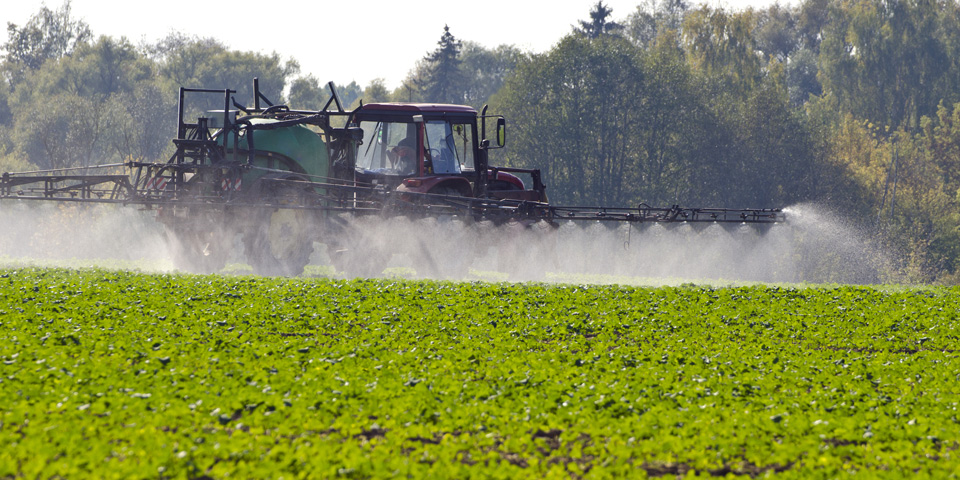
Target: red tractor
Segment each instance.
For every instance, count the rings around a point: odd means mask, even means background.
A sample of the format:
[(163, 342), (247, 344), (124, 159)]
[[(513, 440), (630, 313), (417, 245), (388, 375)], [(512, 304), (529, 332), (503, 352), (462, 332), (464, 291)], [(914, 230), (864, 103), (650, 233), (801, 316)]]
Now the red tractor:
[[(353, 112), (352, 123), (363, 130), (363, 138), (356, 155), (356, 180), (358, 185), (381, 186), (387, 190), (455, 196), (521, 200), (546, 203), (545, 189), (538, 170), (510, 168), (491, 168), (488, 164), (488, 150), (503, 147), (505, 142), (505, 122), (502, 116), (488, 116), (467, 106), (439, 104), (372, 103), (362, 106)], [(488, 118), (496, 118), (496, 145), (491, 145), (486, 138), (486, 122)], [(515, 173), (529, 176), (530, 185), (526, 185)]]

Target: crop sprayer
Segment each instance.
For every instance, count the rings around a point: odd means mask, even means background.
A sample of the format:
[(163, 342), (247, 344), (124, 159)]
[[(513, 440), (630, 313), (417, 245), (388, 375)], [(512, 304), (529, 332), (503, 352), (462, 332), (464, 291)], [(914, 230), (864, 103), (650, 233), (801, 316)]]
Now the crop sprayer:
[[(458, 105), (411, 103), (369, 103), (347, 111), (331, 81), (329, 99), (321, 110), (296, 110), (272, 102), (260, 92), (258, 80), (253, 80), (254, 106), (237, 103), (234, 90), (179, 88), (176, 152), (167, 162), (134, 161), (80, 168), (4, 173), (0, 179), (0, 200), (72, 202), (119, 204), (154, 210), (177, 252), (177, 268), (200, 272), (218, 272), (239, 248), (233, 239), (241, 237), (243, 256), (259, 275), (300, 275), (309, 261), (315, 241), (326, 244), (334, 266), (357, 276), (377, 275), (397, 247), (369, 236), (375, 226), (397, 219), (457, 218), (460, 224), (505, 227), (498, 236), (540, 225), (547, 233), (562, 221), (584, 222), (770, 224), (786, 221), (781, 209), (684, 208), (677, 206), (596, 207), (551, 205), (539, 170), (489, 165), (489, 152), (506, 144), (505, 117)], [(470, 261), (451, 261), (451, 256), (464, 257), (476, 249), (479, 236), (469, 246), (428, 255), (430, 263), (448, 276), (466, 272), (442, 271), (446, 264), (464, 270)], [(525, 245), (514, 244), (501, 249), (499, 268), (507, 271), (524, 253)], [(197, 104), (216, 105), (188, 122), (188, 101), (200, 97)], [(511, 239), (499, 238), (501, 246)]]

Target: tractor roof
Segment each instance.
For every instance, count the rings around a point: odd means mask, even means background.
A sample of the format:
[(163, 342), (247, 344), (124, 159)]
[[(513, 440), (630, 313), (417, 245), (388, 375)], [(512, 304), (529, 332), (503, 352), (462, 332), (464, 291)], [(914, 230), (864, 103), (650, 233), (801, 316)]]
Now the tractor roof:
[(371, 103), (362, 105), (361, 111), (372, 110), (399, 112), (434, 113), (458, 113), (476, 115), (476, 110), (470, 106), (447, 104), (415, 103)]

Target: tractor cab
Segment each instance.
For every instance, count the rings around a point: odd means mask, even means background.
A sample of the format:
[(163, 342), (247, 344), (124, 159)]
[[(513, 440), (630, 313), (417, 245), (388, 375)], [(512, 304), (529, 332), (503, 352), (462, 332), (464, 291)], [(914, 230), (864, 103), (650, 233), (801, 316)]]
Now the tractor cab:
[[(542, 203), (546, 198), (538, 170), (533, 170), (488, 166), (487, 155), (489, 149), (502, 147), (505, 142), (505, 123), (502, 117), (496, 115), (495, 145), (485, 138), (485, 115), (468, 106), (443, 104), (374, 103), (363, 105), (354, 111), (353, 123), (363, 131), (362, 143), (357, 147), (356, 179), (359, 184), (406, 192), (537, 201)], [(523, 180), (515, 174), (529, 175), (532, 188), (528, 189)]]
[(356, 173), (358, 182), (421, 193), (439, 193), (472, 196), (475, 191), (471, 182), (464, 173), (475, 171), (478, 146), (476, 140), (477, 136), (476, 111), (470, 107), (451, 105), (421, 104), (385, 104), (366, 104), (355, 111), (354, 122), (363, 130), (363, 139), (357, 150)]

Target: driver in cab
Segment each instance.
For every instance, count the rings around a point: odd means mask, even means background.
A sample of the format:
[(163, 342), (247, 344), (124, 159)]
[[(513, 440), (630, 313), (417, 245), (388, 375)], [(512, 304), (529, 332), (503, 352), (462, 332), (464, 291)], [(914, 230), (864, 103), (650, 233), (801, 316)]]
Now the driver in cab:
[(388, 151), (388, 157), (392, 163), (393, 169), (404, 175), (413, 174), (417, 174), (416, 142), (415, 138), (411, 137), (406, 137), (395, 146)]

